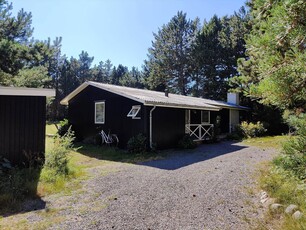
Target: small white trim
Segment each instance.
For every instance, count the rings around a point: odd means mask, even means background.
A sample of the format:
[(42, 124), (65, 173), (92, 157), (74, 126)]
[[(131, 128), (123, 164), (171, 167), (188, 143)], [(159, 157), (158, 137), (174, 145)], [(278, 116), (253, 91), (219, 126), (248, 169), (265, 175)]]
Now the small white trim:
[[(94, 118), (95, 124), (105, 124), (105, 101), (98, 101), (96, 102), (95, 103), (95, 109)], [(103, 104), (104, 105), (103, 116), (103, 121), (101, 122), (102, 121), (97, 121), (96, 118), (97, 118), (96, 113), (97, 104), (98, 106), (99, 104)]]
[[(132, 117), (132, 119), (141, 119), (140, 117), (136, 117), (139, 112), (141, 108), (141, 105), (134, 105), (136, 106), (132, 106), (132, 107), (128, 114), (127, 113), (127, 117)], [(132, 112), (135, 111), (134, 113)]]
[(85, 82), (78, 87), (72, 92), (63, 99), (60, 102), (61, 105), (67, 105), (69, 104), (69, 100), (70, 100), (78, 94), (89, 85), (87, 82)]
[(4, 87), (0, 86), (0, 95), (13, 96), (37, 96), (54, 97), (55, 95), (55, 91), (54, 89), (36, 88), (29, 88), (11, 87)]

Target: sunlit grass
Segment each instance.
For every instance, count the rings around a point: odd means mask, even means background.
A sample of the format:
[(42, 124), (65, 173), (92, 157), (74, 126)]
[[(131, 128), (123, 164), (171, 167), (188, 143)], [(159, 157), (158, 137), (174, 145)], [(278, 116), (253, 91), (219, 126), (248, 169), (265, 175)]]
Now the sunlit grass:
[[(291, 204), (298, 205), (300, 211), (305, 214), (306, 212), (306, 184), (289, 174), (283, 170), (277, 168), (271, 163), (264, 163), (260, 168), (259, 178), (258, 179), (260, 188), (268, 192), (269, 196), (276, 199), (275, 202), (283, 205), (286, 207)], [(259, 223), (258, 229), (287, 229), (302, 230), (306, 229), (306, 220), (305, 216), (299, 220), (295, 220), (290, 216), (284, 214), (274, 213), (268, 211), (265, 216), (263, 223)], [(268, 224), (269, 228), (263, 228)]]
[[(112, 147), (105, 146), (101, 146), (89, 144), (77, 143), (75, 146), (74, 150), (70, 151), (69, 155), (69, 164), (70, 173), (68, 176), (56, 178), (52, 183), (48, 182), (48, 177), (53, 175), (52, 174), (48, 175), (48, 171), (43, 168), (41, 174), (41, 179), (38, 186), (38, 193), (43, 196), (48, 194), (62, 192), (60, 191), (65, 191), (69, 193), (69, 190), (75, 190), (79, 185), (81, 180), (84, 180), (88, 177), (87, 170), (94, 167), (110, 165), (116, 162), (131, 163), (137, 163), (156, 159), (160, 159), (163, 157), (162, 154), (151, 153), (143, 154), (132, 154), (120, 149)], [(46, 137), (46, 155), (53, 146), (53, 137)], [(103, 176), (105, 174), (102, 172)]]
[(54, 123), (49, 123), (51, 124), (47, 124), (46, 127), (46, 135), (55, 135), (57, 133), (57, 129)]
[(285, 135), (283, 136), (269, 136), (263, 137), (249, 138), (242, 141), (243, 144), (247, 145), (254, 146), (262, 148), (272, 148), (279, 149), (283, 146), (281, 145), (291, 136)]
[[(35, 169), (36, 174), (35, 179), (32, 175), (33, 173), (33, 169), (24, 169), (26, 171), (17, 170), (16, 177), (18, 176), (15, 192), (19, 191), (19, 186), (24, 189), (31, 188), (28, 193), (20, 199), (16, 199), (16, 196), (9, 190), (5, 193), (0, 195), (0, 211), (3, 213), (8, 213), (18, 209), (18, 206), (26, 199), (30, 199), (33, 197), (42, 197), (48, 195), (57, 193), (67, 195), (82, 189), (83, 182), (90, 177), (90, 168), (107, 166), (117, 162), (130, 163), (137, 163), (162, 158), (162, 154), (151, 153), (143, 154), (132, 154), (120, 149), (109, 147), (77, 143), (74, 147), (68, 154), (68, 163), (69, 173), (66, 175), (56, 175), (54, 170), (47, 169), (44, 167)], [(46, 157), (54, 146), (54, 137), (50, 135), (47, 135), (45, 140), (46, 148)], [(100, 175), (102, 176), (117, 172), (115, 167), (106, 167), (100, 170)], [(46, 127), (47, 133), (54, 135), (56, 132), (56, 128), (54, 124), (48, 124)], [(0, 182), (3, 184), (9, 181), (3, 177), (5, 181)], [(16, 205), (11, 204), (13, 200)], [(25, 184), (27, 187), (23, 188)]]

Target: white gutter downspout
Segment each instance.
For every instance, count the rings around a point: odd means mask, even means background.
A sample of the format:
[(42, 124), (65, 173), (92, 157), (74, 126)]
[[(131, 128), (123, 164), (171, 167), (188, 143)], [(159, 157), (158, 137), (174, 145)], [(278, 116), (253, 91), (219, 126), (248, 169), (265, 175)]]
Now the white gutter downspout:
[(153, 141), (152, 134), (153, 136), (152, 131), (152, 113), (156, 108), (156, 106), (154, 106), (150, 111), (150, 147), (152, 150), (153, 146)]

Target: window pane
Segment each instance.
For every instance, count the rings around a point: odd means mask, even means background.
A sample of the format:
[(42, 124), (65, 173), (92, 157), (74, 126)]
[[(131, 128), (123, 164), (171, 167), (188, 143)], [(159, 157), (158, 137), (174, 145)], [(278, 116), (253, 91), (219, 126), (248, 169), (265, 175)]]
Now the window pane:
[(202, 121), (200, 122), (205, 123), (210, 123), (209, 111), (202, 111)]
[(96, 103), (95, 106), (95, 123), (104, 123), (105, 111), (105, 106), (104, 102), (100, 103)]
[(140, 119), (140, 117), (136, 117), (139, 112), (141, 108), (141, 106), (132, 106), (132, 107), (128, 114), (127, 113), (127, 117), (132, 117), (134, 119)]

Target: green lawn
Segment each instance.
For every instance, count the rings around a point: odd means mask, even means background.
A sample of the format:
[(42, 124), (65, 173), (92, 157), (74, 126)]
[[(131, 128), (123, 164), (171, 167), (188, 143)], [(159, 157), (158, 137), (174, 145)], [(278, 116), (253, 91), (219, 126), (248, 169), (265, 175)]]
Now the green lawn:
[(50, 123), (46, 125), (46, 135), (55, 135), (57, 133), (57, 129), (54, 123)]
[(263, 148), (274, 148), (279, 149), (282, 147), (282, 143), (287, 140), (291, 136), (285, 135), (281, 136), (271, 136), (252, 138), (246, 139), (241, 142), (246, 145), (255, 146)]

